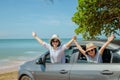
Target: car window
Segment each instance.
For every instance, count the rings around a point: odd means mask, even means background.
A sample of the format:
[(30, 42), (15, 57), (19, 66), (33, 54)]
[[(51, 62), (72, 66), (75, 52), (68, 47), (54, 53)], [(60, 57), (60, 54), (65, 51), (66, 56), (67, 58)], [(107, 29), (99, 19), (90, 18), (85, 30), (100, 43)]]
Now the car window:
[[(70, 57), (70, 63), (86, 63), (87, 62), (86, 58), (79, 50), (75, 45), (72, 49)], [(85, 51), (85, 46), (83, 46), (82, 47)]]
[(113, 57), (112, 53), (110, 49), (105, 49), (102, 56), (103, 63), (112, 63), (112, 59)]
[(72, 53), (72, 49), (69, 49), (65, 50), (64, 54), (65, 52), (65, 63), (70, 63), (70, 58)]
[(48, 51), (44, 54), (43, 54), (42, 58), (45, 63), (51, 63), (50, 56), (50, 52)]
[(113, 52), (113, 56), (112, 63), (120, 63), (120, 49), (115, 52)]
[(51, 63), (50, 56), (50, 54), (49, 54), (47, 55), (46, 55), (45, 59), (45, 63)]

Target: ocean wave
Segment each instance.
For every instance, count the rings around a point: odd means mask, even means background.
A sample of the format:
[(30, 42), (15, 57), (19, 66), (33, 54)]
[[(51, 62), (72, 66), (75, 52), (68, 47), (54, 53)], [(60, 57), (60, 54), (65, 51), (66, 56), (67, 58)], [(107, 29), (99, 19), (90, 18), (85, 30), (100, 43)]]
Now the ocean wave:
[(26, 57), (22, 56), (17, 56), (19, 57), (15, 57), (11, 58), (11, 57), (4, 59), (0, 59), (0, 68), (6, 67), (5, 68), (15, 65), (17, 65), (30, 60), (32, 60), (36, 57), (32, 57), (24, 56)]
[(32, 57), (27, 57), (21, 56), (17, 58), (17, 60), (24, 61), (31, 60), (35, 58), (31, 56)]
[(29, 57), (25, 57), (21, 56), (20, 57), (16, 57), (16, 60), (15, 58), (13, 59), (8, 58), (6, 59), (0, 59), (0, 70), (10, 68), (21, 65), (21, 64), (25, 62), (33, 59), (34, 58)]
[(24, 54), (40, 54), (40, 52), (38, 51), (28, 51), (24, 52)]
[(0, 59), (0, 67), (2, 65), (6, 65), (11, 62), (10, 59)]

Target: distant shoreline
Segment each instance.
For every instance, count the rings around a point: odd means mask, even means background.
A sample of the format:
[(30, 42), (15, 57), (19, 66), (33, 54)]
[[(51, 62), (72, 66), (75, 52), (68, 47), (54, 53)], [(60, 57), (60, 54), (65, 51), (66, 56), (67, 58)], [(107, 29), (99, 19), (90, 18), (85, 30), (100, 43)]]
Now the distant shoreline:
[[(28, 39), (0, 39), (1, 40), (35, 40), (32, 38)], [(112, 43), (114, 43), (120, 46), (120, 40), (116, 39), (117, 40), (113, 40)], [(106, 39), (101, 39), (99, 40), (92, 40), (94, 41), (104, 41), (105, 43)], [(42, 38), (45, 40), (49, 40), (49, 38)], [(72, 38), (60, 38), (63, 39), (68, 39), (68, 40)], [(82, 40), (82, 38), (77, 38), (80, 40)], [(90, 41), (91, 41), (91, 40), (87, 40)]]

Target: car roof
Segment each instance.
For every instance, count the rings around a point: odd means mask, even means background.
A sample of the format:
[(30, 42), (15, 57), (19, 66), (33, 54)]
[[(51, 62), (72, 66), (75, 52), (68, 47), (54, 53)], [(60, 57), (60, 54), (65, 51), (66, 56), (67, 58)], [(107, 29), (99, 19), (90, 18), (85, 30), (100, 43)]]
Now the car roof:
[[(88, 43), (92, 42), (93, 43), (97, 46), (100, 47), (104, 45), (105, 43), (105, 41), (98, 41), (92, 40), (94, 41), (90, 40), (90, 41), (85, 40), (81, 41), (83, 40), (77, 42), (79, 43), (79, 44), (83, 46), (84, 46)], [(116, 49), (120, 48), (120, 46), (116, 44), (112, 43), (110, 43), (107, 47), (107, 49)], [(75, 45), (75, 44), (74, 43), (74, 45)]]

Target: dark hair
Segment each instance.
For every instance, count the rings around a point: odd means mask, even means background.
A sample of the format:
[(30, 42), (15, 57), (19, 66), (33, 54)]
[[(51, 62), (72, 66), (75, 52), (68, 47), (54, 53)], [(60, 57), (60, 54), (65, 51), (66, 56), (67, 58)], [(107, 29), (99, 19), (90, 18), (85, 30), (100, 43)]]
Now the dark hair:
[[(97, 53), (97, 49), (95, 48), (94, 47), (95, 53), (96, 54)], [(85, 53), (88, 55), (88, 52)]]
[[(53, 46), (52, 43), (54, 40), (53, 38), (50, 42), (50, 45)], [(58, 44), (57, 48), (58, 47), (62, 44), (61, 43), (57, 38), (59, 44)]]

